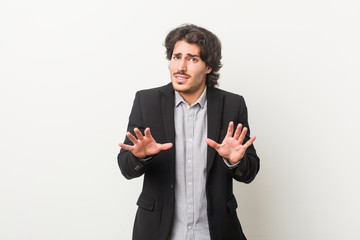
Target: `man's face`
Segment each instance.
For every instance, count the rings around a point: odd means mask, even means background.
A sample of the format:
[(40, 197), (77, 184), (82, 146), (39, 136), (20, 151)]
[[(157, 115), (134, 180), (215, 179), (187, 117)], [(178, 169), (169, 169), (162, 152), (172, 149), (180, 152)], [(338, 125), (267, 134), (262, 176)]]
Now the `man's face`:
[(200, 49), (198, 45), (194, 44), (190, 44), (182, 40), (175, 43), (172, 57), (170, 61), (170, 66), (169, 66), (173, 88), (181, 94), (187, 102), (186, 97), (195, 98), (195, 102), (201, 94), (205, 87), (206, 83), (206, 74), (210, 73), (212, 69), (206, 65), (206, 64), (200, 57)]

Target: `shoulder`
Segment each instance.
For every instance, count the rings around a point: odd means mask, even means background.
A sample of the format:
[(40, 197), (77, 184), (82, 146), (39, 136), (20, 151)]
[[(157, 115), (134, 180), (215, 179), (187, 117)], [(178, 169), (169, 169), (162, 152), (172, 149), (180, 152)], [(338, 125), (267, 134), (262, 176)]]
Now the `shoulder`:
[(222, 89), (216, 88), (210, 88), (208, 89), (209, 97), (215, 97), (213, 98), (219, 97), (221, 97), (225, 100), (223, 101), (236, 102), (244, 102), (244, 97), (241, 95), (227, 91)]
[(174, 89), (173, 91), (172, 85), (170, 82), (169, 84), (162, 86), (154, 88), (146, 89), (141, 90), (137, 91), (136, 96), (151, 97), (157, 96), (161, 94), (169, 95), (173, 95), (174, 93)]
[(169, 101), (174, 100), (174, 91), (172, 87), (172, 83), (166, 85), (154, 88), (140, 90), (136, 92), (135, 98), (134, 102), (145, 108), (149, 108), (150, 109), (155, 108), (159, 108), (161, 102), (165, 100), (165, 101)]

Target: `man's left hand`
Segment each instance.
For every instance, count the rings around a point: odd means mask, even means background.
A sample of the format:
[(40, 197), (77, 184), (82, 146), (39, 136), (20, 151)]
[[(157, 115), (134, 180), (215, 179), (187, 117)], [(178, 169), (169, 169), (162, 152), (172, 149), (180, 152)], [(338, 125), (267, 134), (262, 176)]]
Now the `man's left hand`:
[(234, 124), (231, 120), (228, 127), (227, 133), (221, 144), (217, 143), (213, 140), (208, 138), (206, 139), (207, 144), (215, 149), (219, 154), (219, 155), (228, 160), (230, 164), (237, 164), (243, 157), (247, 148), (255, 141), (256, 137), (254, 136), (245, 143), (243, 144), (244, 138), (245, 140), (246, 133), (248, 129), (245, 126), (243, 129), (241, 124), (238, 124), (233, 136), (234, 128)]

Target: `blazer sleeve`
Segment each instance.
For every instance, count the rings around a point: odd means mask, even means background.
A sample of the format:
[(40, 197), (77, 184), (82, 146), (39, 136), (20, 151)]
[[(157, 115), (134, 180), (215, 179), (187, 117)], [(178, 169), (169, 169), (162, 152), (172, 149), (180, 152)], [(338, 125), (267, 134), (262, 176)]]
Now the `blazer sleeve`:
[[(125, 178), (130, 179), (141, 176), (145, 172), (147, 164), (150, 162), (148, 161), (143, 161), (135, 157), (129, 150), (121, 149), (119, 154), (117, 158), (118, 160), (118, 164), (120, 168), (121, 172)], [(140, 92), (137, 92), (134, 100), (132, 109), (129, 117), (129, 121), (127, 131), (131, 132), (134, 136), (134, 128), (138, 128), (144, 134), (143, 114), (141, 108), (141, 96)], [(128, 145), (134, 145), (126, 136), (124, 143)]]
[[(232, 173), (234, 179), (245, 183), (249, 183), (253, 181), (257, 174), (259, 170), (260, 166), (260, 160), (256, 153), (256, 151), (253, 144), (247, 148), (244, 156), (237, 167), (230, 170)], [(247, 109), (244, 98), (241, 96), (240, 103), (240, 109), (238, 118), (238, 122), (242, 124), (243, 126), (248, 128), (245, 138), (244, 143), (250, 139), (250, 130), (248, 122), (248, 116)]]

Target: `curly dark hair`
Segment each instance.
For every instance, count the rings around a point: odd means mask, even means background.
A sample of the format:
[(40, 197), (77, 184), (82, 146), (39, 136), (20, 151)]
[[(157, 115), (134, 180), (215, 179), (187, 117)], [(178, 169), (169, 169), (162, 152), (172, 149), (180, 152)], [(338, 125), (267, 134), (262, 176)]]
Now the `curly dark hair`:
[(220, 76), (218, 72), (222, 66), (221, 61), (221, 43), (217, 36), (211, 32), (201, 27), (191, 24), (186, 24), (178, 27), (169, 32), (165, 39), (164, 45), (166, 49), (166, 55), (168, 60), (171, 60), (173, 52), (174, 47), (177, 42), (183, 40), (191, 44), (195, 44), (199, 46), (200, 50), (200, 57), (212, 70), (206, 77), (206, 83), (207, 87), (213, 87), (218, 86), (218, 80)]

